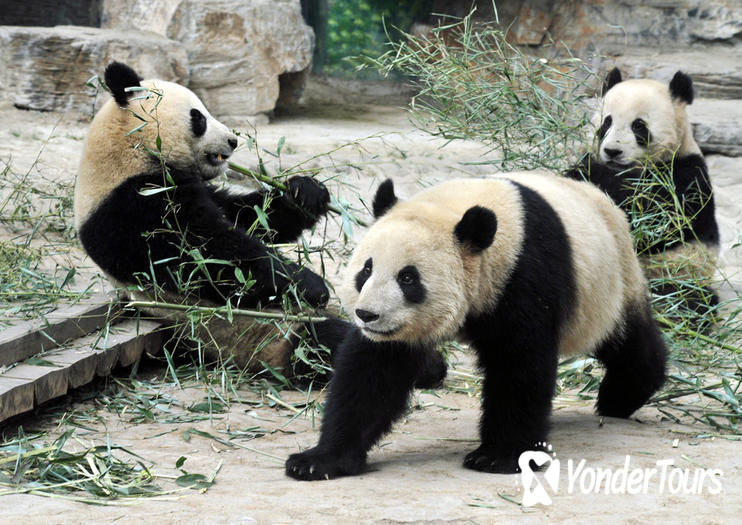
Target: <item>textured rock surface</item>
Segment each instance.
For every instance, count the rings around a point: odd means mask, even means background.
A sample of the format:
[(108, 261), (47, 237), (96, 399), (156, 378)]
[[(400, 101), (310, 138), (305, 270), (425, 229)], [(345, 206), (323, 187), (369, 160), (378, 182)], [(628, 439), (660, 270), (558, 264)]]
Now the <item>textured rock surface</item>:
[[(611, 67), (618, 66), (626, 78), (652, 78), (668, 83), (676, 71), (681, 70), (692, 76), (698, 100), (688, 109), (697, 141), (705, 153), (721, 153), (727, 155), (742, 155), (742, 20), (742, 3), (738, 0), (681, 0), (670, 2), (663, 0), (624, 0), (617, 2), (606, 0), (553, 0), (512, 0), (502, 12), (501, 24), (509, 28), (516, 42), (533, 46), (545, 43), (550, 36), (556, 42), (563, 43), (602, 77)], [(599, 80), (595, 78), (594, 87), (598, 88)], [(488, 0), (477, 0), (480, 5)]]
[[(722, 100), (706, 99), (696, 99), (692, 105), (688, 107), (688, 112), (695, 138), (704, 153), (717, 153), (734, 156), (742, 156), (742, 99), (726, 99)], [(738, 178), (742, 175), (738, 173)]]
[(611, 51), (620, 52), (628, 46), (686, 46), (718, 43), (723, 41), (729, 44), (740, 44), (739, 39), (742, 34), (742, 4), (737, 0), (709, 0), (703, 3), (696, 0), (681, 0), (670, 2), (663, 0), (625, 0), (617, 3), (607, 0), (589, 0), (577, 2), (566, 0), (557, 0), (553, 12), (558, 13), (549, 28), (552, 35), (565, 42), (573, 49), (588, 49), (598, 44), (602, 52)]
[(101, 0), (101, 27), (105, 29), (134, 30), (153, 32), (166, 37), (168, 27), (177, 8), (183, 0), (154, 0), (150, 1), (136, 0), (121, 1), (117, 0)]
[[(103, 27), (122, 29), (147, 29), (182, 43), (187, 53), (190, 66), (190, 87), (201, 97), (214, 115), (228, 121), (273, 110), (279, 95), (279, 74), (301, 72), (310, 66), (313, 48), (313, 31), (303, 22), (299, 0), (158, 0), (150, 1), (139, 0), (131, 2), (106, 1), (103, 12)], [(303, 84), (291, 88), (301, 91)], [(285, 94), (288, 100), (295, 97)]]
[(606, 66), (600, 69), (607, 71), (613, 62), (620, 67), (627, 78), (652, 78), (669, 83), (676, 71), (681, 70), (692, 76), (697, 97), (711, 98), (742, 99), (742, 59), (740, 55), (742, 49), (720, 47), (712, 50), (686, 50), (663, 52), (654, 52), (643, 49), (632, 49), (613, 60), (608, 60)]
[(19, 108), (46, 111), (59, 111), (71, 109), (92, 115), (95, 99), (91, 96), (95, 91), (85, 84), (94, 74), (102, 74), (105, 64), (114, 59), (127, 62), (134, 67), (144, 76), (152, 76), (179, 82), (188, 82), (187, 58), (184, 50), (176, 43), (155, 34), (125, 31), (105, 31), (100, 29), (75, 26), (59, 26), (51, 28), (8, 26), (0, 26), (0, 102), (9, 103)]

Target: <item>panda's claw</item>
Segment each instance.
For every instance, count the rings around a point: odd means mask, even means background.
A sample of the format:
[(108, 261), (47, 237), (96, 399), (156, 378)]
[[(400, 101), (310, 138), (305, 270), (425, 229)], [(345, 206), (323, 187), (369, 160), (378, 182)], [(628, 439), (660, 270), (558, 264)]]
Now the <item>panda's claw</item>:
[(297, 290), (302, 296), (305, 301), (311, 306), (320, 308), (325, 306), (329, 299), (329, 291), (325, 283), (324, 279), (310, 270), (305, 268), (301, 268), (294, 273), (292, 280), (297, 283)]
[(500, 456), (480, 448), (466, 455), (464, 462), (464, 467), (474, 470), (482, 472), (508, 474), (521, 473), (517, 457)]
[(365, 459), (340, 453), (331, 453), (319, 451), (314, 448), (301, 453), (293, 454), (286, 460), (286, 474), (295, 479), (308, 481), (327, 480), (343, 476), (358, 474), (362, 471), (365, 465)]
[(329, 205), (330, 199), (329, 192), (325, 186), (310, 177), (302, 176), (295, 176), (288, 180), (288, 187), (289, 193), (296, 204), (313, 217), (318, 217), (326, 213)]

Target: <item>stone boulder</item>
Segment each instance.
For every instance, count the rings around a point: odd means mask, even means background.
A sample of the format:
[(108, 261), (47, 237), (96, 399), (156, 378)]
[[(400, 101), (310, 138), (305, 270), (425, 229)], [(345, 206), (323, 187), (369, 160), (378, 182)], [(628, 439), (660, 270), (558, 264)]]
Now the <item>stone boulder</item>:
[(618, 66), (626, 78), (650, 78), (669, 83), (676, 71), (681, 70), (692, 77), (697, 98), (742, 99), (742, 60), (740, 60), (740, 51), (732, 47), (720, 47), (710, 50), (689, 49), (679, 50), (652, 50), (631, 48), (615, 59), (607, 59), (599, 70), (606, 73), (614, 65)]
[(725, 99), (721, 100), (707, 99), (696, 99), (688, 109), (689, 119), (693, 127), (694, 137), (705, 154), (716, 153), (732, 156), (742, 156), (742, 103), (742, 99)]
[[(181, 43), (188, 56), (190, 71), (189, 87), (201, 97), (213, 115), (228, 122), (237, 122), (249, 116), (271, 111), (279, 98), (279, 76), (286, 74), (295, 74), (306, 70), (311, 64), (314, 41), (313, 30), (302, 21), (300, 0), (134, 0), (130, 2), (117, 2), (106, 0), (103, 7), (102, 23), (104, 28), (129, 29), (135, 28), (153, 31)], [(292, 75), (291, 82), (283, 82), (287, 89), (302, 90), (301, 75)], [(287, 99), (298, 98), (285, 93), (281, 97)]]
[(178, 43), (156, 34), (136, 31), (106, 31), (101, 29), (75, 26), (39, 27), (0, 26), (0, 102), (9, 103), (19, 108), (46, 111), (74, 110), (90, 116), (106, 97), (93, 97), (95, 90), (85, 84), (95, 74), (102, 75), (105, 65), (112, 60), (125, 61), (145, 77), (156, 77), (183, 83), (188, 83), (188, 70), (186, 53)]

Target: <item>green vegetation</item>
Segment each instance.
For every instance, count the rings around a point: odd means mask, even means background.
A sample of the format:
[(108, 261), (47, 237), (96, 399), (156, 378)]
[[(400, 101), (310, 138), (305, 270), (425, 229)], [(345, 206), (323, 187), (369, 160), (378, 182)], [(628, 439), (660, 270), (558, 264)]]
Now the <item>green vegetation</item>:
[[(414, 21), (425, 18), (432, 4), (432, 0), (401, 0), (397, 1), (383, 0), (329, 0), (325, 57), (325, 62), (314, 68), (320, 72), (331, 76), (356, 77), (360, 74), (355, 71), (353, 57), (368, 56), (376, 56), (382, 53), (388, 38), (396, 39), (402, 37), (402, 31), (407, 31)], [(376, 72), (368, 71), (362, 77), (377, 78)]]

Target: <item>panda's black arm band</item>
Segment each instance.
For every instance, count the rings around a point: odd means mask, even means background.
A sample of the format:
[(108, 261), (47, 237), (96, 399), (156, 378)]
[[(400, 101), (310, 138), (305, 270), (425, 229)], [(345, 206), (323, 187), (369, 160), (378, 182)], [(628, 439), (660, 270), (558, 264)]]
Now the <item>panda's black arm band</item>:
[(209, 188), (214, 201), (224, 213), (229, 221), (234, 224), (248, 229), (255, 221), (257, 217), (254, 206), (262, 207), (266, 196), (263, 192), (239, 193), (235, 193), (225, 189)]
[[(259, 226), (256, 234), (261, 235), (269, 233), (271, 241), (276, 243), (289, 242), (296, 240), (304, 230), (312, 227), (316, 221), (316, 217), (312, 216), (298, 206), (291, 198), (276, 191), (272, 191), (268, 199), (269, 205), (267, 212), (270, 233)], [(254, 207), (263, 208), (266, 198), (265, 193), (257, 192), (240, 194), (221, 189), (212, 189), (212, 195), (213, 199), (226, 215), (229, 221), (235, 225), (248, 229), (254, 225), (257, 220), (257, 214)]]

